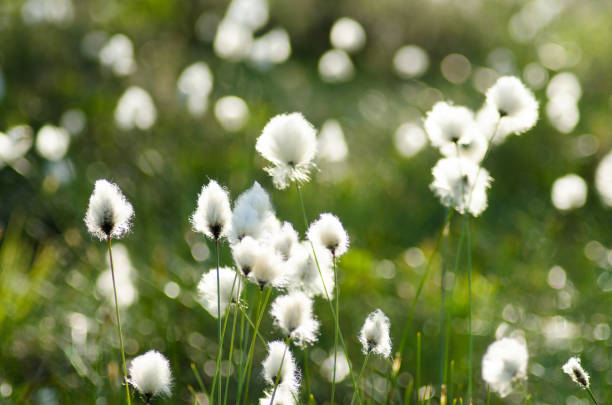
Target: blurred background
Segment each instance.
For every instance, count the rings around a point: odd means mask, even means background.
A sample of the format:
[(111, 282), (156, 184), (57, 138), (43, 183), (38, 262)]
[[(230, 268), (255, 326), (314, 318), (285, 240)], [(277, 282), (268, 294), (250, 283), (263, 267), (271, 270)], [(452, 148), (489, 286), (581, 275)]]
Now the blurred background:
[[(528, 389), (532, 404), (587, 404), (587, 398), (560, 369), (570, 355), (579, 354), (592, 376), (593, 391), (603, 404), (612, 400), (611, 336), (612, 246), (608, 205), (612, 205), (612, 121), (611, 2), (595, 0), (377, 0), (215, 0), (2, 0), (0, 12), (0, 403), (67, 404), (122, 404), (119, 355), (105, 246), (86, 233), (83, 218), (95, 179), (106, 178), (118, 184), (136, 209), (133, 231), (115, 247), (123, 326), (128, 358), (156, 348), (169, 358), (175, 379), (172, 397), (159, 403), (193, 404), (187, 385), (199, 387), (189, 364), (195, 363), (210, 390), (217, 348), (216, 321), (197, 303), (196, 286), (202, 274), (214, 265), (214, 247), (193, 232), (188, 221), (201, 186), (212, 178), (227, 186), (233, 199), (257, 180), (269, 191), (278, 216), (304, 231), (296, 190), (275, 191), (253, 144), (266, 122), (277, 113), (300, 111), (319, 129), (318, 169), (303, 190), (309, 220), (326, 211), (339, 215), (351, 237), (351, 248), (340, 263), (341, 325), (352, 362), (359, 368), (363, 359), (356, 336), (367, 314), (379, 307), (391, 318), (393, 344), (398, 347), (411, 303), (444, 221), (445, 211), (429, 189), (431, 169), (439, 157), (422, 130), (422, 117), (437, 100), (448, 100), (478, 110), (486, 90), (501, 75), (517, 75), (532, 89), (540, 103), (540, 119), (534, 130), (495, 146), (484, 164), (494, 179), (486, 212), (472, 222), (475, 356), (475, 403), (483, 404), (488, 390), (480, 378), (480, 360), (488, 344), (501, 335), (525, 337), (530, 354)], [(467, 302), (465, 265), (452, 271), (462, 221), (455, 215), (442, 249), (436, 254), (412, 324), (398, 384), (404, 390), (416, 373), (416, 332), (423, 333), (422, 383), (433, 385), (433, 403), (439, 403), (441, 268), (448, 262), (446, 298), (452, 306), (450, 357), (454, 362), (455, 393), (465, 393), (467, 369)], [(330, 390), (325, 363), (333, 347), (333, 323), (326, 303), (318, 300), (315, 309), (323, 325), (319, 343), (309, 351), (312, 392), (317, 403), (329, 401)], [(389, 363), (375, 360), (366, 386), (375, 400), (384, 401)], [(353, 391), (348, 377), (338, 387), (338, 403), (349, 403)], [(250, 391), (253, 404), (265, 386), (258, 367)], [(502, 400), (493, 395), (491, 403), (522, 403), (525, 396), (517, 394)], [(266, 317), (263, 329), (270, 339), (280, 336)], [(222, 248), (222, 264), (232, 264), (228, 248)], [(257, 350), (256, 367), (266, 354)], [(240, 365), (225, 365), (232, 374)]]

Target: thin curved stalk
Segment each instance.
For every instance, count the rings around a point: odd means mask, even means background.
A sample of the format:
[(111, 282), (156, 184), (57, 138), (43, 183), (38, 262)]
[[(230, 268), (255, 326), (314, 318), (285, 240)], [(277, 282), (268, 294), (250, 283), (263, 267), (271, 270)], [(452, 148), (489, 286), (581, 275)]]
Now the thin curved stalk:
[(368, 352), (365, 357), (363, 364), (358, 377), (358, 383), (354, 390), (353, 396), (351, 400), (351, 405), (353, 405), (356, 396), (359, 397), (359, 392), (364, 371), (368, 362), (371, 352)]
[[(336, 379), (337, 356), (338, 332), (339, 327), (338, 319), (336, 316), (334, 339), (334, 356), (333, 367), (332, 384), (332, 388), (330, 404), (334, 405)], [(339, 317), (339, 292), (337, 271), (336, 262), (336, 257), (334, 253), (333, 258), (333, 269), (335, 281), (335, 286), (336, 294), (335, 292), (336, 304), (336, 313)]]

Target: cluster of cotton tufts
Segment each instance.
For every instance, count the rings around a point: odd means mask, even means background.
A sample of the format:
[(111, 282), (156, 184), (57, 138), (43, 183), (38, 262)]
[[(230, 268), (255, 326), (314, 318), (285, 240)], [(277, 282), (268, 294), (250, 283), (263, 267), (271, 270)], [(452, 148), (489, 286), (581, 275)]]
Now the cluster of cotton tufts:
[(276, 220), (274, 212), (268, 193), (262, 188), (258, 182), (254, 182), (253, 186), (238, 196), (234, 203), (234, 208), (231, 215), (231, 223), (230, 242), (236, 243), (246, 236), (250, 236), (256, 239), (260, 239), (266, 231), (272, 231)]
[(105, 180), (97, 180), (92, 194), (89, 201), (89, 205), (84, 220), (89, 232), (101, 240), (113, 238), (119, 239), (130, 230), (132, 220), (134, 213), (132, 206), (121, 192), (118, 186)]
[(490, 344), (482, 360), (482, 375), (483, 379), (490, 387), (494, 391), (498, 393), (501, 397), (505, 397), (511, 393), (513, 382), (527, 379), (528, 350), (523, 342), (513, 338), (503, 338)]
[[(276, 403), (283, 404), (288, 403), (292, 404), (296, 402), (276, 402), (276, 398), (282, 399), (287, 398), (287, 394), (292, 397), (297, 395), (299, 391), (300, 381), (300, 375), (294, 358), (288, 346), (283, 341), (274, 341), (269, 343), (268, 348), (268, 355), (263, 363), (263, 374), (265, 381), (270, 385), (275, 386), (278, 379), (278, 386), (274, 394)], [(268, 402), (265, 404), (270, 405), (271, 393), (267, 397)]]
[[(243, 281), (233, 269), (227, 267), (219, 268), (219, 290), (217, 290), (217, 269), (212, 269), (203, 275), (198, 285), (199, 303), (215, 318), (219, 316), (224, 316), (228, 308), (232, 304), (239, 304), (241, 294), (243, 290)], [(218, 305), (219, 301), (220, 307)]]
[(551, 200), (556, 208), (562, 211), (568, 211), (582, 207), (586, 203), (587, 197), (587, 184), (581, 177), (575, 174), (569, 174), (559, 178), (553, 183), (551, 194)]
[(267, 123), (257, 141), (256, 150), (274, 166), (264, 169), (272, 176), (275, 187), (279, 189), (285, 189), (293, 182), (304, 182), (309, 180), (309, 174), (313, 164), (312, 160), (315, 156), (317, 141), (315, 128), (299, 112), (289, 114), (281, 114), (274, 117)]
[(363, 325), (359, 335), (359, 340), (362, 345), (362, 352), (367, 355), (374, 353), (379, 355), (385, 358), (389, 358), (391, 354), (390, 323), (388, 317), (379, 309), (378, 309), (368, 315)]
[(396, 51), (393, 60), (393, 67), (398, 76), (405, 79), (417, 78), (423, 75), (427, 70), (429, 66), (429, 57), (425, 50), (415, 45), (408, 45), (402, 47)]
[(147, 91), (137, 86), (132, 86), (126, 90), (120, 98), (114, 112), (115, 123), (121, 130), (130, 130), (134, 129), (147, 130), (153, 126), (157, 118), (157, 111), (151, 97)]
[(191, 217), (191, 222), (195, 231), (203, 234), (209, 238), (216, 240), (228, 236), (231, 226), (231, 218), (232, 214), (230, 204), (228, 191), (222, 187), (214, 180), (210, 180), (208, 184), (203, 186), (198, 198), (197, 208)]
[(30, 149), (33, 143), (33, 133), (32, 128), (26, 125), (19, 125), (10, 128), (5, 134), (0, 132), (0, 168), (6, 165), (12, 165), (24, 157), (25, 155)]
[[(117, 303), (120, 308), (125, 308), (131, 306), (138, 298), (138, 292), (136, 287), (133, 282), (133, 269), (126, 247), (120, 244), (116, 244), (113, 248), (113, 262), (117, 293)], [(96, 290), (107, 300), (109, 304), (114, 305), (114, 290), (109, 257), (107, 261), (108, 268), (97, 277), (96, 284)]]
[(324, 247), (317, 245), (312, 245), (307, 242), (303, 242), (295, 245), (293, 254), (288, 261), (289, 281), (289, 287), (293, 290), (300, 290), (311, 296), (320, 296), (331, 301), (334, 295), (334, 289), (335, 283), (334, 278), (332, 256)]
[(600, 162), (597, 167), (595, 174), (595, 185), (603, 203), (608, 207), (612, 207), (612, 152), (608, 152)]
[(236, 132), (241, 130), (247, 122), (249, 117), (249, 111), (247, 103), (242, 98), (235, 96), (225, 96), (216, 101), (214, 112), (215, 117), (224, 130), (231, 132)]
[(131, 361), (129, 368), (130, 377), (129, 382), (145, 399), (148, 404), (152, 397), (160, 396), (170, 396), (172, 379), (169, 361), (160, 353), (154, 350), (151, 350), (142, 355), (138, 356)]
[(348, 250), (349, 242), (349, 237), (338, 217), (329, 213), (323, 213), (316, 221), (311, 224), (307, 232), (307, 238), (314, 244), (319, 245), (327, 249), (331, 253), (333, 258), (337, 258), (343, 255)]
[(71, 0), (26, 0), (23, 4), (21, 10), (23, 20), (26, 24), (49, 23), (59, 25), (63, 25), (72, 21), (74, 16), (74, 7)]
[(339, 122), (333, 119), (329, 119), (323, 123), (318, 137), (317, 150), (317, 155), (318, 159), (331, 163), (337, 163), (346, 160), (348, 153), (348, 147), (345, 139), (343, 130)]
[(313, 301), (306, 294), (300, 291), (295, 291), (285, 295), (277, 297), (272, 304), (270, 312), (275, 321), (275, 325), (288, 337), (297, 345), (303, 347), (314, 343), (318, 338), (319, 322), (313, 317)]
[(193, 117), (200, 117), (206, 110), (208, 105), (209, 97), (213, 87), (213, 76), (207, 64), (200, 61), (186, 67), (180, 75), (177, 82), (177, 88), (181, 96), (185, 99), (188, 111)]
[(430, 186), (431, 190), (440, 198), (442, 205), (453, 208), (462, 214), (469, 213), (475, 217), (479, 216), (487, 207), (487, 198), (486, 191), (490, 186), (492, 179), (489, 175), (487, 170), (479, 166), (471, 160), (466, 158), (445, 158), (439, 160), (432, 170), (434, 179)]
[[(350, 371), (349, 365), (346, 357), (343, 352), (338, 352), (336, 357), (335, 376), (335, 382), (338, 383), (344, 380)], [(330, 382), (334, 382), (334, 354), (332, 353), (329, 357), (325, 359), (321, 365), (321, 374)]]
[(574, 382), (584, 389), (588, 389), (590, 386), (590, 381), (589, 374), (584, 370), (578, 357), (571, 357), (562, 367), (563, 372), (569, 375), (573, 382)]
[(39, 154), (46, 159), (52, 161), (60, 161), (66, 154), (70, 144), (70, 134), (63, 128), (50, 125), (45, 125), (39, 129), (36, 138), (36, 149)]
[(474, 130), (454, 143), (447, 143), (440, 148), (440, 152), (447, 157), (453, 157), (466, 158), (478, 164), (483, 160), (486, 154), (488, 146), (488, 142), (479, 130)]
[(576, 76), (573, 73), (565, 72), (555, 75), (550, 81), (546, 90), (548, 101), (546, 108), (546, 115), (551, 124), (561, 133), (569, 133), (574, 130), (579, 121), (580, 115), (578, 104), (582, 94), (581, 86)]
[(132, 73), (136, 70), (136, 64), (134, 58), (134, 51), (132, 42), (125, 34), (116, 34), (110, 38), (99, 51), (98, 58), (101, 64), (112, 71), (117, 76), (126, 76)]

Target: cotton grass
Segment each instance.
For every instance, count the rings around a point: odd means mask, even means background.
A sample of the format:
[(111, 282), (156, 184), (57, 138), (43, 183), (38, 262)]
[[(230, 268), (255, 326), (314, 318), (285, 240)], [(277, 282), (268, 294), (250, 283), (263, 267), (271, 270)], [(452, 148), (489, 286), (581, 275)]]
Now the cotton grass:
[(502, 398), (508, 396), (512, 391), (512, 387), (515, 382), (523, 380), (527, 378), (527, 372), (528, 354), (527, 349), (524, 343), (514, 338), (503, 338), (490, 344), (482, 360), (482, 378), (490, 387), (493, 391), (498, 393)]
[(134, 213), (132, 206), (127, 200), (117, 185), (106, 180), (102, 179), (96, 181), (93, 192), (90, 198), (88, 208), (85, 217), (85, 223), (89, 232), (101, 240), (113, 238), (118, 239), (125, 235), (131, 229), (131, 223)]
[(169, 361), (160, 353), (154, 350), (152, 350), (133, 359), (130, 365), (129, 372), (130, 376), (129, 383), (149, 402), (151, 398), (159, 396), (170, 396), (172, 379)]
[(243, 288), (243, 284), (242, 280), (233, 269), (226, 267), (218, 269), (219, 281), (219, 293), (217, 290), (217, 269), (212, 269), (203, 275), (198, 285), (199, 303), (215, 318), (224, 316), (230, 304), (239, 304), (240, 298)]
[(319, 323), (313, 316), (313, 304), (312, 299), (302, 292), (295, 291), (287, 295), (277, 297), (271, 307), (270, 313), (274, 319), (276, 326), (297, 345), (303, 347), (312, 344), (316, 341), (319, 328)]

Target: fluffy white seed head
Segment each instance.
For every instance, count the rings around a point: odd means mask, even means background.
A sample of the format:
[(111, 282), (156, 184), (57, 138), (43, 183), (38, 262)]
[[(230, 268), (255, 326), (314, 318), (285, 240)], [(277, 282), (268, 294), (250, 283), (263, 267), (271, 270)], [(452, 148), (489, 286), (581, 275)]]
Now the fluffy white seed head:
[(467, 212), (476, 217), (480, 215), (487, 207), (487, 198), (486, 191), (490, 186), (492, 179), (486, 169), (480, 167), (471, 160), (466, 158), (444, 158), (439, 160), (432, 170), (434, 179), (430, 187), (433, 192), (440, 198), (442, 204), (455, 209), (462, 214)]
[(265, 393), (264, 397), (260, 398), (259, 405), (271, 405), (272, 397), (273, 393), (274, 393), (274, 397), (272, 405), (296, 405), (296, 400), (297, 394), (292, 393), (290, 389), (284, 386), (278, 386), (275, 394), (273, 391), (275, 390), (270, 390)]
[(612, 205), (612, 152), (610, 152), (602, 159), (597, 167), (595, 175), (595, 185), (603, 203), (610, 208)]
[(244, 237), (249, 236), (258, 239), (265, 230), (264, 226), (269, 216), (274, 216), (274, 211), (268, 193), (255, 181), (253, 186), (238, 196), (234, 204), (234, 208), (232, 212), (232, 224), (230, 236), (231, 243), (236, 243)]
[(506, 397), (512, 390), (512, 385), (515, 381), (527, 379), (528, 350), (523, 342), (513, 338), (503, 338), (490, 344), (482, 360), (482, 376), (484, 381), (490, 386), (491, 390), (496, 392), (502, 397)]
[[(349, 365), (346, 356), (340, 350), (337, 354), (336, 363), (335, 382), (338, 383), (344, 380), (348, 375), (350, 371)], [(333, 352), (328, 358), (324, 360), (321, 366), (321, 374), (330, 382), (334, 382), (334, 354)]]
[(313, 301), (306, 294), (300, 291), (295, 291), (286, 295), (277, 297), (272, 304), (270, 312), (276, 324), (283, 332), (286, 336), (290, 336), (292, 341), (301, 347), (314, 343), (317, 339), (317, 335), (319, 327), (319, 322), (313, 317)]
[(440, 152), (447, 157), (460, 157), (469, 159), (478, 164), (482, 161), (485, 156), (488, 146), (488, 142), (478, 127), (475, 127), (474, 130), (467, 135), (461, 138), (456, 144), (452, 143), (447, 143), (440, 148)]
[(560, 210), (565, 211), (580, 208), (586, 203), (587, 195), (587, 184), (581, 177), (575, 174), (569, 174), (559, 178), (553, 183), (551, 194), (551, 199), (555, 207)]
[(203, 234), (212, 239), (218, 239), (222, 237), (227, 236), (231, 225), (231, 211), (228, 191), (222, 187), (214, 180), (210, 180), (208, 185), (203, 186), (198, 198), (197, 208), (191, 218), (191, 222), (195, 231)]
[(122, 193), (118, 186), (105, 180), (97, 180), (95, 184), (94, 189), (89, 201), (89, 205), (84, 220), (89, 232), (101, 240), (108, 238), (114, 238), (119, 239), (130, 230), (132, 220), (134, 213), (132, 206)]
[(138, 356), (131, 361), (129, 369), (129, 383), (144, 396), (148, 399), (160, 395), (169, 395), (171, 390), (172, 377), (169, 362), (162, 354), (154, 350), (151, 350), (142, 355)]
[(280, 254), (284, 261), (289, 260), (293, 253), (295, 247), (298, 243), (299, 237), (292, 224), (288, 222), (284, 222), (282, 226), (279, 231), (275, 233), (272, 239), (272, 243), (274, 248), (276, 252)]
[[(218, 308), (220, 308), (220, 316), (224, 316), (229, 306), (234, 303), (239, 303), (241, 294), (243, 289), (243, 285), (242, 278), (231, 268), (225, 267), (219, 269), (219, 298), (218, 298), (217, 281), (217, 269), (212, 269), (203, 275), (198, 285), (199, 303), (215, 318), (219, 316)], [(220, 307), (218, 307), (218, 299), (220, 300)]]
[(432, 110), (428, 112), (424, 125), (426, 131), (433, 146), (440, 148), (449, 143), (454, 144), (466, 137), (471, 137), (471, 133), (479, 131), (474, 120), (474, 115), (472, 111), (465, 107), (457, 106), (444, 102), (438, 102), (433, 106)]
[(390, 325), (388, 317), (379, 309), (378, 309), (368, 315), (360, 332), (359, 340), (362, 345), (362, 352), (365, 354), (374, 353), (386, 358), (390, 358), (391, 352)]
[(529, 130), (536, 124), (538, 117), (538, 103), (533, 94), (518, 78), (510, 76), (504, 76), (499, 78), (495, 84), (487, 90), (486, 97), (486, 109), (491, 111), (496, 122), (498, 120), (496, 137), (499, 136), (503, 137), (511, 133), (519, 134)]
[(590, 381), (589, 374), (585, 371), (581, 365), (580, 358), (576, 357), (572, 357), (563, 365), (562, 370), (571, 377), (572, 381), (579, 385), (581, 388), (586, 389), (590, 387)]
[(269, 285), (273, 286), (277, 288), (281, 288), (285, 286), (287, 282), (286, 276), (283, 271), (285, 265), (280, 255), (270, 246), (266, 244), (260, 244), (260, 248), (255, 262), (249, 274), (249, 279), (260, 286), (261, 289)]
[(320, 215), (319, 219), (311, 224), (307, 232), (307, 238), (314, 244), (318, 244), (329, 250), (334, 257), (340, 257), (348, 250), (349, 242), (349, 237), (338, 217), (329, 213), (324, 213)]
[(258, 241), (249, 236), (246, 236), (237, 243), (231, 246), (233, 258), (237, 266), (244, 275), (248, 276), (253, 269), (259, 256), (261, 247)]
[(265, 169), (272, 176), (274, 184), (278, 189), (285, 189), (292, 182), (304, 182), (309, 180), (309, 173), (313, 165), (312, 161), (316, 153), (316, 130), (300, 113), (281, 114), (274, 117), (267, 123), (256, 143), (256, 149), (264, 158), (274, 165)]
[(274, 386), (278, 375), (280, 374), (279, 381), (279, 388), (282, 387), (297, 395), (299, 388), (300, 378), (296, 363), (289, 347), (283, 341), (274, 341), (269, 343), (268, 348), (268, 355), (263, 363), (263, 375), (266, 382), (270, 385)]
[[(333, 299), (335, 283), (332, 264), (332, 257), (329, 251), (318, 245), (312, 245), (307, 242), (302, 242), (294, 247), (294, 251), (288, 262), (289, 280), (289, 288), (292, 290), (300, 290), (311, 296), (320, 296), (326, 299)], [(316, 253), (316, 259), (313, 251), (313, 246)]]

